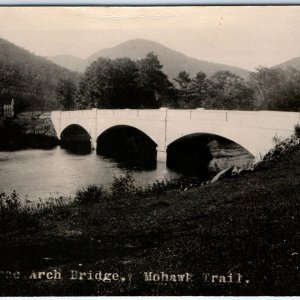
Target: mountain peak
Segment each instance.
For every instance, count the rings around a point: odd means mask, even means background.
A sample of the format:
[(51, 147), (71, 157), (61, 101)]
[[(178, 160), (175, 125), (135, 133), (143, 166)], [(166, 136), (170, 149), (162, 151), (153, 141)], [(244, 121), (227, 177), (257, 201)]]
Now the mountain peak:
[(127, 57), (133, 60), (143, 59), (147, 54), (151, 52), (155, 53), (163, 66), (163, 70), (169, 78), (171, 80), (177, 76), (180, 71), (186, 71), (193, 77), (200, 71), (205, 72), (209, 77), (218, 71), (223, 70), (231, 71), (244, 78), (248, 78), (249, 72), (244, 69), (223, 64), (219, 64), (193, 58), (172, 49), (158, 42), (140, 38), (133, 39), (123, 42), (113, 47), (103, 49), (93, 54), (85, 60), (84, 59), (68, 55), (62, 55), (48, 58), (57, 64), (65, 67), (71, 70), (76, 71), (83, 72), (90, 63), (96, 60), (100, 57), (114, 59), (123, 57)]
[(184, 54), (169, 48), (155, 41), (138, 38), (121, 43), (114, 47), (104, 49), (99, 51), (88, 57), (87, 61), (90, 63), (100, 57), (104, 57), (114, 59), (122, 57), (127, 57), (134, 60), (143, 58), (150, 52), (154, 52), (157, 56), (163, 66), (163, 70), (171, 80), (172, 79), (177, 76), (179, 72), (184, 70), (188, 72), (192, 77), (196, 75), (196, 73), (200, 71), (205, 72), (209, 76), (213, 75), (216, 71), (225, 70), (231, 71), (245, 78), (248, 76), (249, 72), (244, 69), (223, 64), (217, 64), (189, 57)]

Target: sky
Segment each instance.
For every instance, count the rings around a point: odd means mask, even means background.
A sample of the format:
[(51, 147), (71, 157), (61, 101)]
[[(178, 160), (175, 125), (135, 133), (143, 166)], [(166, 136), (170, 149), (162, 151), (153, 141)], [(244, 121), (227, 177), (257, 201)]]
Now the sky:
[(213, 6), (209, 7), (0, 7), (0, 37), (5, 39), (38, 55), (49, 56), (67, 54), (85, 58), (102, 49), (115, 46), (128, 40), (139, 38), (152, 40), (192, 57), (217, 63), (223, 63), (252, 70), (259, 66), (269, 67), (293, 58), (300, 56), (300, 6), (230, 6), (224, 7)]

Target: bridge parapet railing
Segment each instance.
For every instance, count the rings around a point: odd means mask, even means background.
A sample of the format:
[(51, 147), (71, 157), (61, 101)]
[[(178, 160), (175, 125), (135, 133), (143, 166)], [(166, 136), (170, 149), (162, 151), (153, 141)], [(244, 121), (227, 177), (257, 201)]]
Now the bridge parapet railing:
[(226, 111), (218, 110), (212, 110), (196, 109), (188, 110), (190, 109), (183, 110), (170, 109), (167, 113), (167, 119), (171, 121), (181, 121), (179, 120), (186, 121), (216, 121), (225, 122), (226, 120), (226, 116), (227, 112)]
[(148, 119), (159, 119), (164, 120), (166, 116), (166, 109), (92, 109), (90, 110), (85, 110), (63, 111), (52, 111), (51, 116), (54, 119), (61, 119), (59, 118), (68, 119), (93, 118), (115, 118), (122, 119), (126, 118), (133, 119), (143, 118)]
[(148, 109), (142, 110), (144, 109), (138, 110), (138, 116), (143, 119), (148, 120), (157, 120), (161, 121), (166, 119), (167, 114), (167, 110), (166, 108), (163, 108), (159, 109)]
[(53, 111), (51, 115), (51, 119), (96, 119), (112, 119), (110, 118), (123, 119), (152, 120), (160, 121), (165, 120), (177, 122), (191, 121), (196, 122), (228, 122), (228, 125), (231, 124), (246, 126), (266, 128), (276, 128), (286, 130), (291, 130), (292, 126), (300, 123), (300, 112), (261, 111), (241, 111), (219, 110), (214, 110), (194, 109), (190, 110), (159, 108), (161, 109), (98, 109), (69, 111)]
[(103, 119), (109, 118), (124, 119), (136, 119), (155, 120), (164, 120), (166, 114), (165, 110), (159, 109), (108, 109), (102, 110), (104, 109), (99, 109), (97, 113), (98, 118)]
[(227, 118), (228, 122), (235, 124), (246, 126), (265, 128), (279, 129), (286, 130), (292, 130), (294, 125), (298, 123), (300, 117), (300, 113), (293, 112), (265, 111), (228, 111)]
[(168, 121), (176, 121), (180, 120), (185, 121), (214, 122), (228, 122), (228, 125), (231, 124), (254, 127), (271, 128), (276, 128), (284, 130), (291, 130), (295, 124), (300, 123), (300, 113), (296, 112), (265, 111), (245, 111), (223, 110), (206, 110), (202, 109), (184, 110), (179, 110), (171, 109), (167, 111), (167, 117)]
[(70, 119), (70, 118), (72, 119), (89, 118), (95, 118), (96, 116), (96, 110), (94, 109), (90, 110), (83, 110), (65, 111), (61, 111), (61, 118)]
[[(129, 118), (127, 119), (137, 118), (137, 110), (133, 109), (113, 109), (112, 112), (112, 117), (117, 118)], [(101, 119), (102, 115), (102, 109), (99, 113), (99, 116)]]
[(96, 114), (96, 111), (94, 110), (76, 110), (72, 111), (52, 111), (51, 114), (51, 118), (54, 119), (58, 119), (62, 118), (65, 119), (69, 119), (90, 118), (95, 118)]

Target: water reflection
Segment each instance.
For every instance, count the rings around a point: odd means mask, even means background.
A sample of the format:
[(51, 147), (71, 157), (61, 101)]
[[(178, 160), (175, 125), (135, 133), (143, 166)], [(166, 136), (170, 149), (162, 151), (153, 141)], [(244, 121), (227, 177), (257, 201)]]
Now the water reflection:
[(131, 149), (127, 149), (123, 151), (117, 151), (109, 152), (99, 149), (98, 151), (97, 149), (97, 154), (105, 159), (111, 159), (116, 162), (117, 162), (119, 167), (123, 169), (132, 170), (143, 171), (148, 171), (155, 170), (157, 167), (156, 152), (155, 154), (151, 153), (132, 152)]
[(15, 189), (22, 199), (27, 198), (34, 201), (39, 198), (54, 197), (61, 195), (71, 196), (76, 190), (91, 184), (100, 184), (109, 190), (115, 177), (119, 177), (125, 174), (130, 169), (138, 186), (146, 186), (151, 182), (174, 179), (179, 177), (183, 174), (190, 176), (195, 175), (204, 178), (216, 162), (221, 170), (231, 165), (242, 166), (253, 161), (253, 156), (236, 144), (214, 140), (207, 143), (190, 141), (176, 147), (169, 149), (168, 168), (164, 162), (156, 162), (156, 145), (144, 143), (138, 140), (132, 145), (116, 141), (113, 148), (109, 142), (104, 148), (105, 143), (98, 144), (98, 151), (92, 151), (90, 143), (65, 143), (50, 150), (32, 149), (13, 151), (0, 151), (0, 190), (10, 194)]
[[(109, 190), (115, 177), (119, 177), (125, 174), (128, 169), (123, 165), (115, 161), (96, 154), (96, 150), (88, 154), (72, 153), (75, 151), (68, 149), (64, 149), (60, 146), (50, 150), (32, 149), (8, 152), (0, 151), (0, 191), (4, 191), (9, 194), (16, 190), (22, 200), (26, 197), (30, 200), (35, 201), (39, 198), (56, 197), (61, 195), (68, 196), (73, 195), (76, 190), (91, 184), (102, 185)], [(157, 162), (155, 168), (151, 170), (141, 170), (133, 169), (132, 173), (137, 186), (146, 186), (151, 182), (174, 179), (179, 176), (177, 173), (167, 169), (165, 163), (161, 162)]]
[(61, 143), (61, 148), (65, 150), (66, 150), (66, 152), (70, 154), (81, 155), (86, 155), (91, 154), (92, 150), (91, 143), (89, 142), (67, 142), (69, 143), (63, 142), (65, 143)]

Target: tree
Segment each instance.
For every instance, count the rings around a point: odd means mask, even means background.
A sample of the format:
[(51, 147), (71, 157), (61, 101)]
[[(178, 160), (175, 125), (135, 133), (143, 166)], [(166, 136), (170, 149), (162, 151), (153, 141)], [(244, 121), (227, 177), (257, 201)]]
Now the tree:
[(0, 62), (0, 101), (5, 99), (9, 100), (14, 99), (15, 103), (14, 113), (16, 114), (25, 110), (26, 107), (29, 106), (29, 98), (32, 92), (32, 91), (28, 89), (27, 85), (27, 81), (23, 75), (19, 66), (15, 64), (13, 65), (4, 64), (3, 62)]
[(85, 73), (83, 78), (80, 82), (76, 101), (79, 107), (88, 108), (96, 107), (99, 108), (132, 108), (137, 106), (137, 84), (138, 70), (135, 63), (131, 60), (127, 58), (121, 58), (113, 60), (104, 58), (100, 58), (90, 65)]
[(137, 65), (139, 72), (138, 80), (138, 84), (140, 104), (141, 107), (147, 107), (152, 108), (157, 107), (162, 104), (168, 106), (172, 103), (172, 97), (171, 97), (173, 85), (168, 79), (167, 75), (163, 73), (162, 68), (163, 67), (160, 63), (157, 56), (153, 52), (149, 52), (144, 59), (137, 61)]
[(284, 77), (281, 82), (277, 84), (277, 88), (273, 90), (273, 96), (269, 103), (269, 109), (273, 110), (294, 111), (300, 111), (300, 71), (294, 68), (288, 68), (284, 73)]
[(6, 65), (3, 63), (0, 64), (0, 96), (2, 92), (6, 92), (10, 89), (14, 89), (20, 85), (21, 77), (21, 75), (18, 66), (13, 65), (15, 66)]
[(190, 104), (190, 102), (193, 98), (193, 83), (191, 77), (190, 79), (190, 74), (185, 71), (180, 71), (177, 76), (174, 80), (177, 84), (177, 88), (176, 89), (178, 96), (179, 107), (188, 108)]
[(159, 107), (161, 103), (165, 103), (172, 97), (168, 96), (172, 89), (172, 85), (165, 74), (161, 71), (162, 67), (157, 57), (153, 53), (149, 53), (145, 58), (136, 62), (126, 58), (120, 58), (113, 60), (104, 58), (100, 58), (88, 67), (79, 85), (76, 101), (79, 107), (88, 108), (94, 107), (103, 108), (155, 108)]
[(14, 73), (15, 72), (11, 71), (0, 70), (0, 82), (2, 82), (7, 78), (13, 75)]
[(250, 84), (255, 91), (255, 96), (257, 100), (259, 108), (273, 110), (296, 111), (300, 111), (300, 71), (294, 68), (288, 68), (287, 70), (283, 70), (279, 68), (271, 68), (259, 67), (256, 71), (251, 73)]
[(285, 82), (285, 74), (283, 70), (279, 68), (274, 68), (258, 67), (255, 72), (250, 73), (250, 85), (255, 92), (254, 96), (255, 96), (258, 108), (266, 109), (270, 109), (270, 103), (273, 99), (277, 97), (278, 95), (279, 86)]
[(194, 78), (190, 78), (190, 74), (182, 70), (174, 80), (177, 84), (177, 88), (176, 90), (178, 98), (179, 106), (183, 108), (187, 108), (192, 109), (202, 107), (205, 99), (207, 98), (208, 94), (207, 87), (208, 89), (206, 74), (203, 72), (198, 72)]
[(74, 108), (75, 104), (75, 98), (77, 86), (73, 80), (69, 78), (65, 79), (61, 78), (58, 82), (56, 92), (56, 94), (60, 104), (62, 105), (64, 109), (69, 110)]
[(191, 103), (190, 108), (196, 108), (203, 107), (203, 102), (207, 99), (208, 95), (208, 86), (206, 74), (203, 72), (198, 72), (194, 78), (193, 78), (191, 83), (192, 87), (191, 91), (192, 93), (192, 99)]
[(219, 71), (209, 78), (208, 83), (208, 98), (204, 102), (205, 108), (216, 109), (253, 109), (253, 90), (246, 85), (244, 79), (233, 73), (229, 71)]

